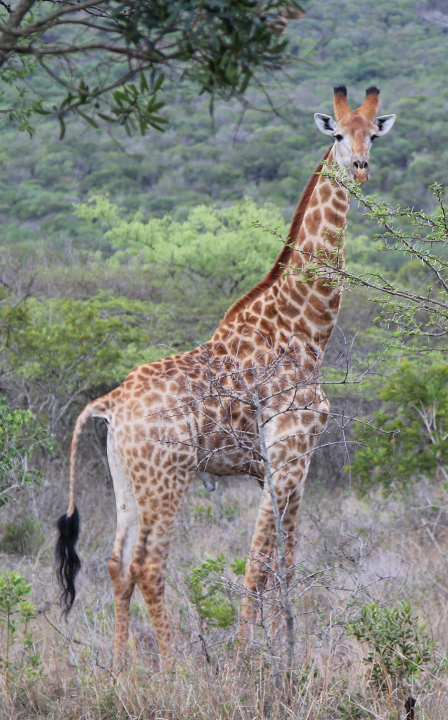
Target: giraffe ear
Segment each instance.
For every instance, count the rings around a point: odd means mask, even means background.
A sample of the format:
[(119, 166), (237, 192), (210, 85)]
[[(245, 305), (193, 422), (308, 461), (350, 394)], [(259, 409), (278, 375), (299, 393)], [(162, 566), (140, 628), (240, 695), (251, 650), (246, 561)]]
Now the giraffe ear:
[(319, 130), (323, 133), (327, 135), (333, 135), (333, 132), (336, 126), (336, 124), (332, 117), (328, 115), (320, 113), (314, 113), (314, 119), (316, 124)]
[(395, 114), (380, 116), (375, 119), (374, 124), (378, 126), (378, 131), (375, 135), (379, 136), (383, 135), (389, 132), (393, 126), (396, 118)]

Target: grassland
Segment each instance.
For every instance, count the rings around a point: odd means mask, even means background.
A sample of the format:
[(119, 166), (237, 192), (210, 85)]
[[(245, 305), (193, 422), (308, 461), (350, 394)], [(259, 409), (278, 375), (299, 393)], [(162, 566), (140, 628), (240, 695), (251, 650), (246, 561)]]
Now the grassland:
[[(25, 647), (23, 629), (18, 629), (9, 650), (9, 667), (2, 666), (0, 718), (184, 718), (300, 718), (338, 720), (368, 718), (403, 718), (403, 697), (412, 694), (417, 698), (417, 717), (426, 720), (441, 720), (446, 717), (447, 691), (447, 559), (440, 547), (446, 543), (446, 531), (440, 511), (442, 489), (422, 483), (404, 496), (385, 499), (376, 493), (360, 498), (346, 490), (323, 491), (322, 487), (310, 485), (303, 503), (296, 550), (297, 566), (291, 588), (296, 624), (295, 666), (292, 675), (277, 675), (282, 666), (284, 630), (274, 592), (267, 590), (262, 602), (265, 630), (257, 624), (252, 641), (247, 644), (237, 640), (237, 619), (242, 593), (241, 580), (230, 568), (230, 560), (247, 554), (260, 493), (256, 483), (235, 481), (222, 485), (219, 511), (216, 497), (197, 484), (192, 487), (177, 523), (168, 572), (168, 606), (177, 640), (177, 660), (170, 671), (161, 672), (154, 638), (145, 605), (137, 589), (132, 602), (128, 664), (117, 678), (110, 673), (113, 636), (113, 593), (106, 566), (113, 542), (115, 517), (113, 490), (100, 479), (105, 472), (100, 463), (85, 456), (81, 459), (82, 474), (79, 497), (82, 525), (81, 554), (84, 566), (78, 581), (78, 597), (67, 624), (61, 619), (52, 562), (55, 518), (66, 503), (66, 477), (58, 471), (50, 486), (33, 499), (39, 524), (25, 553), (13, 551), (25, 521), (22, 507), (10, 508), (9, 553), (1, 553), (2, 568), (15, 570), (32, 583), (32, 600), (38, 611), (26, 630), (32, 631), (31, 644)], [(370, 601), (382, 608), (406, 599), (437, 645), (431, 653), (431, 659), (408, 684), (390, 680), (382, 690), (372, 685), (371, 669), (364, 661), (368, 648), (343, 632), (347, 622), (357, 622), (361, 608)], [(224, 629), (199, 616), (192, 600), (188, 574), (203, 561), (205, 551), (213, 558), (224, 552), (228, 559), (224, 573), (209, 576), (222, 587), (222, 598), (235, 609), (234, 619)], [(2, 623), (1, 654), (5, 660), (6, 627)], [(35, 655), (40, 659), (33, 665), (29, 658)]]

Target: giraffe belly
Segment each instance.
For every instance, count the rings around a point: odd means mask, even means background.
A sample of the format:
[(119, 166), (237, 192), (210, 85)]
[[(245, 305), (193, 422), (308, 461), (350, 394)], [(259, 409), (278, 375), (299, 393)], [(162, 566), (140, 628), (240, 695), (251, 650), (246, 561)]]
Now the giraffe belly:
[(210, 446), (201, 448), (198, 453), (198, 464), (196, 472), (197, 476), (205, 481), (202, 475), (212, 475), (221, 477), (228, 476), (232, 476), (247, 475), (258, 478), (264, 478), (264, 472), (263, 465), (257, 458), (255, 454), (249, 450), (229, 447)]

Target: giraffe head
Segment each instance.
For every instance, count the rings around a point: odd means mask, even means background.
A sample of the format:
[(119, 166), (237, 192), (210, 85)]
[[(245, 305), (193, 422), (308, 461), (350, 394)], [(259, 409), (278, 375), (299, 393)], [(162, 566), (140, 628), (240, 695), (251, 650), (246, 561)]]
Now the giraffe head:
[(353, 178), (360, 183), (366, 182), (370, 176), (369, 159), (370, 149), (374, 139), (387, 133), (392, 127), (395, 121), (395, 115), (376, 116), (379, 104), (379, 90), (375, 87), (371, 87), (366, 90), (366, 97), (363, 104), (355, 111), (351, 110), (347, 101), (347, 91), (345, 86), (336, 86), (334, 90), (334, 101), (335, 121), (330, 115), (315, 113), (314, 117), (318, 128), (325, 134), (330, 135), (335, 139), (333, 157), (341, 169), (349, 169)]

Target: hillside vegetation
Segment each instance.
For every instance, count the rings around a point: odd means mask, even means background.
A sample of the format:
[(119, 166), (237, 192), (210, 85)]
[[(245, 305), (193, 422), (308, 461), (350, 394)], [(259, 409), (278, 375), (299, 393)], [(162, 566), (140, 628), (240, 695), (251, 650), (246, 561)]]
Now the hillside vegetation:
[[(353, 106), (362, 102), (366, 86), (376, 83), (381, 89), (382, 113), (397, 112), (399, 119), (394, 133), (378, 143), (373, 152), (373, 172), (369, 190), (405, 205), (429, 205), (428, 187), (431, 181), (446, 182), (446, 49), (446, 18), (435, 2), (414, 2), (410, 0), (359, 2), (329, 0), (324, 3), (308, 2), (307, 16), (298, 23), (293, 45), (297, 58), (273, 86), (265, 88), (277, 112), (273, 112), (263, 93), (252, 93), (243, 118), (240, 104), (217, 104), (212, 126), (207, 98), (198, 97), (186, 84), (182, 89), (170, 90), (168, 77), (164, 97), (169, 125), (165, 134), (152, 130), (144, 138), (128, 136), (106, 126), (97, 131), (87, 126), (72, 126), (64, 140), (58, 141), (58, 128), (47, 120), (36, 124), (37, 134), (30, 140), (4, 119), (1, 126), (3, 179), (0, 189), (0, 218), (5, 225), (11, 224), (7, 237), (14, 243), (20, 237), (63, 245), (69, 239), (91, 246), (94, 239), (71, 218), (72, 202), (84, 201), (91, 193), (106, 193), (131, 213), (141, 208), (145, 214), (159, 217), (172, 212), (174, 219), (184, 219), (189, 210), (196, 205), (234, 202), (249, 194), (258, 204), (269, 200), (279, 206), (286, 220), (326, 144), (311, 119), (314, 111), (332, 112), (332, 85), (346, 83)], [(48, 87), (48, 106), (57, 96), (54, 88)], [(39, 88), (46, 80), (39, 76), (33, 81)]]

